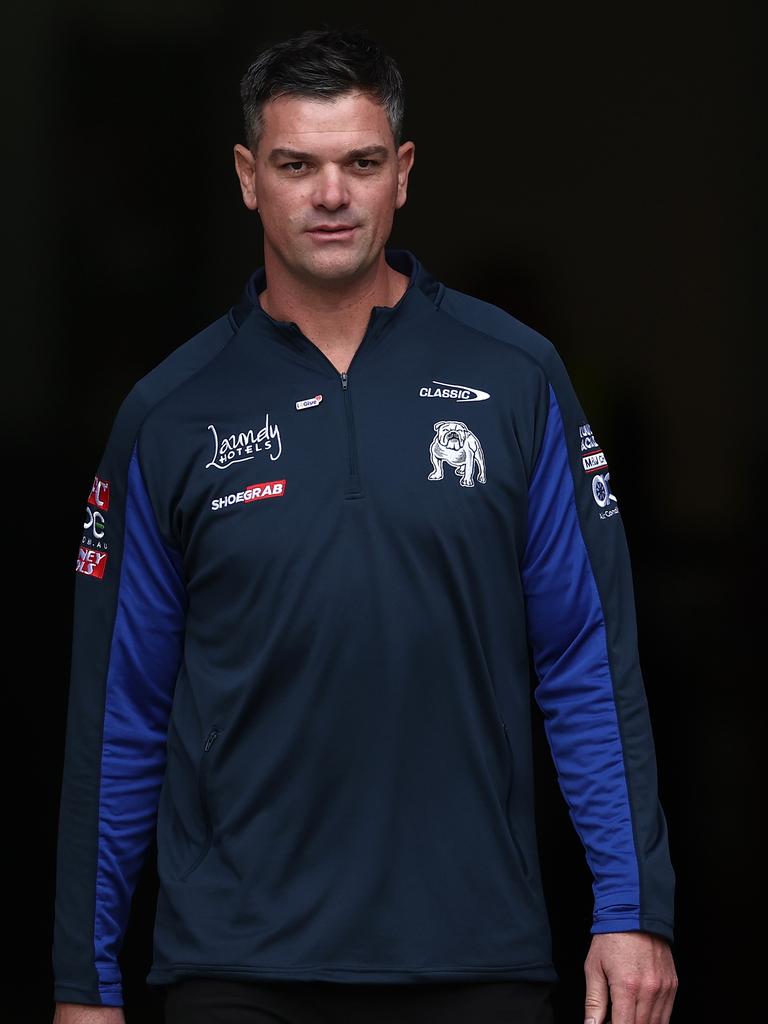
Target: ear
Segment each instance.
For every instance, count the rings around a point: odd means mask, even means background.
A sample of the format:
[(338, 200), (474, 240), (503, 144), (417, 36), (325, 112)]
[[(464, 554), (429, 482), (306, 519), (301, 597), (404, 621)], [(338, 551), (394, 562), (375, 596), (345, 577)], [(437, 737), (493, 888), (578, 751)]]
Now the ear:
[(413, 165), (415, 157), (415, 145), (411, 140), (402, 144), (399, 148), (396, 155), (398, 167), (398, 184), (395, 204), (395, 208), (399, 209), (406, 203), (408, 176)]
[(241, 144), (235, 144), (234, 149), (234, 155), (236, 172), (240, 182), (242, 196), (244, 204), (251, 210), (257, 210), (258, 204), (255, 182), (255, 161), (251, 151)]
[(438, 421), (433, 425), (433, 429), (437, 432), (442, 425), (448, 421)]

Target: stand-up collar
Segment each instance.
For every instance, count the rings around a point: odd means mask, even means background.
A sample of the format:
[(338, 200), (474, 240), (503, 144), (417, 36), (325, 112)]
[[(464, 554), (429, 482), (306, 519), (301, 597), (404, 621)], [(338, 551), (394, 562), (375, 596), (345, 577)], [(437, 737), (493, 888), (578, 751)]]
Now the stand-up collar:
[[(385, 260), (392, 268), (410, 277), (408, 287), (395, 306), (372, 306), (371, 317), (363, 340), (367, 348), (371, 348), (373, 344), (392, 323), (403, 324), (434, 309), (443, 286), (420, 262), (411, 250), (385, 247)], [(259, 295), (267, 287), (266, 268), (261, 266), (252, 273), (245, 286), (240, 301), (230, 309), (230, 316), (238, 330), (247, 320), (249, 330), (259, 331), (266, 329), (300, 350), (308, 352), (317, 351), (317, 346), (305, 336), (296, 323), (274, 319), (261, 305)]]

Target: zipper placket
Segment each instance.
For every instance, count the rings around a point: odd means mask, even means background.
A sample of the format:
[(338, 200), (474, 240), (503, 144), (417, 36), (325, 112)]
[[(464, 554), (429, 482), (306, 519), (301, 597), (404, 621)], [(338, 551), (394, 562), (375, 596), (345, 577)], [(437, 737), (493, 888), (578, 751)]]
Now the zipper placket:
[(357, 451), (354, 424), (348, 381), (348, 372), (342, 371), (340, 375), (344, 398), (349, 457), (349, 472), (348, 485), (346, 493), (347, 497), (363, 495), (357, 467)]
[(354, 354), (346, 371), (339, 371), (319, 346), (306, 337), (295, 322), (291, 322), (291, 327), (318, 352), (326, 363), (331, 366), (334, 372), (340, 379), (343, 393), (349, 460), (349, 472), (345, 494), (346, 498), (364, 497), (359, 474), (355, 427), (349, 387), (349, 371), (363, 345), (368, 337), (376, 318), (376, 307), (373, 308), (368, 325), (363, 337)]

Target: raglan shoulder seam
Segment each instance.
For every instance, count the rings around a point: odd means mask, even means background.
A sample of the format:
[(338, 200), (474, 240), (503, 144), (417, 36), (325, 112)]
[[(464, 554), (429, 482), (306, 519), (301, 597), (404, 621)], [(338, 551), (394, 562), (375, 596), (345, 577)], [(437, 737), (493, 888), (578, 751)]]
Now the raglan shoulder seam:
[[(559, 355), (553, 342), (547, 337), (521, 321), (505, 310), (500, 307), (452, 289), (445, 288), (436, 303), (437, 310), (466, 329), (497, 342), (511, 346), (522, 356), (540, 369), (548, 381), (552, 379), (546, 363), (546, 357), (553, 353)], [(476, 303), (482, 303), (512, 321), (510, 325), (529, 334), (533, 338), (545, 349), (545, 353), (540, 356), (526, 350), (515, 338), (499, 333), (492, 333), (477, 326), (463, 319), (454, 312), (444, 307), (443, 302), (446, 296), (454, 293)]]
[(172, 385), (160, 395), (146, 403), (146, 410), (136, 430), (137, 436), (148, 416), (164, 403), (174, 396), (177, 391), (207, 369), (225, 353), (238, 332), (238, 328), (233, 328), (229, 313), (222, 316), (172, 351), (169, 355), (135, 383), (132, 389), (143, 399), (150, 378), (154, 377), (167, 364), (174, 360), (183, 349), (199, 339), (208, 332), (212, 332), (219, 325), (224, 326), (225, 322), (229, 329), (226, 339), (202, 364), (194, 367), (179, 380), (174, 381)]

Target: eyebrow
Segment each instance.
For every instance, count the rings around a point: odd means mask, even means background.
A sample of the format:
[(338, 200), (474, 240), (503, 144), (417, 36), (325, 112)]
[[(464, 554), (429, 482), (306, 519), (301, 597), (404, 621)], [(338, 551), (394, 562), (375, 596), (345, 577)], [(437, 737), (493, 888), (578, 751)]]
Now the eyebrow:
[[(315, 158), (314, 154), (293, 149), (287, 148), (275, 148), (270, 153), (268, 159), (273, 162), (281, 158), (288, 158), (293, 161), (298, 160), (304, 161), (311, 160)], [(389, 154), (388, 149), (382, 145), (371, 145), (365, 147), (354, 149), (346, 153), (344, 159), (351, 160), (377, 155), (386, 158)]]

